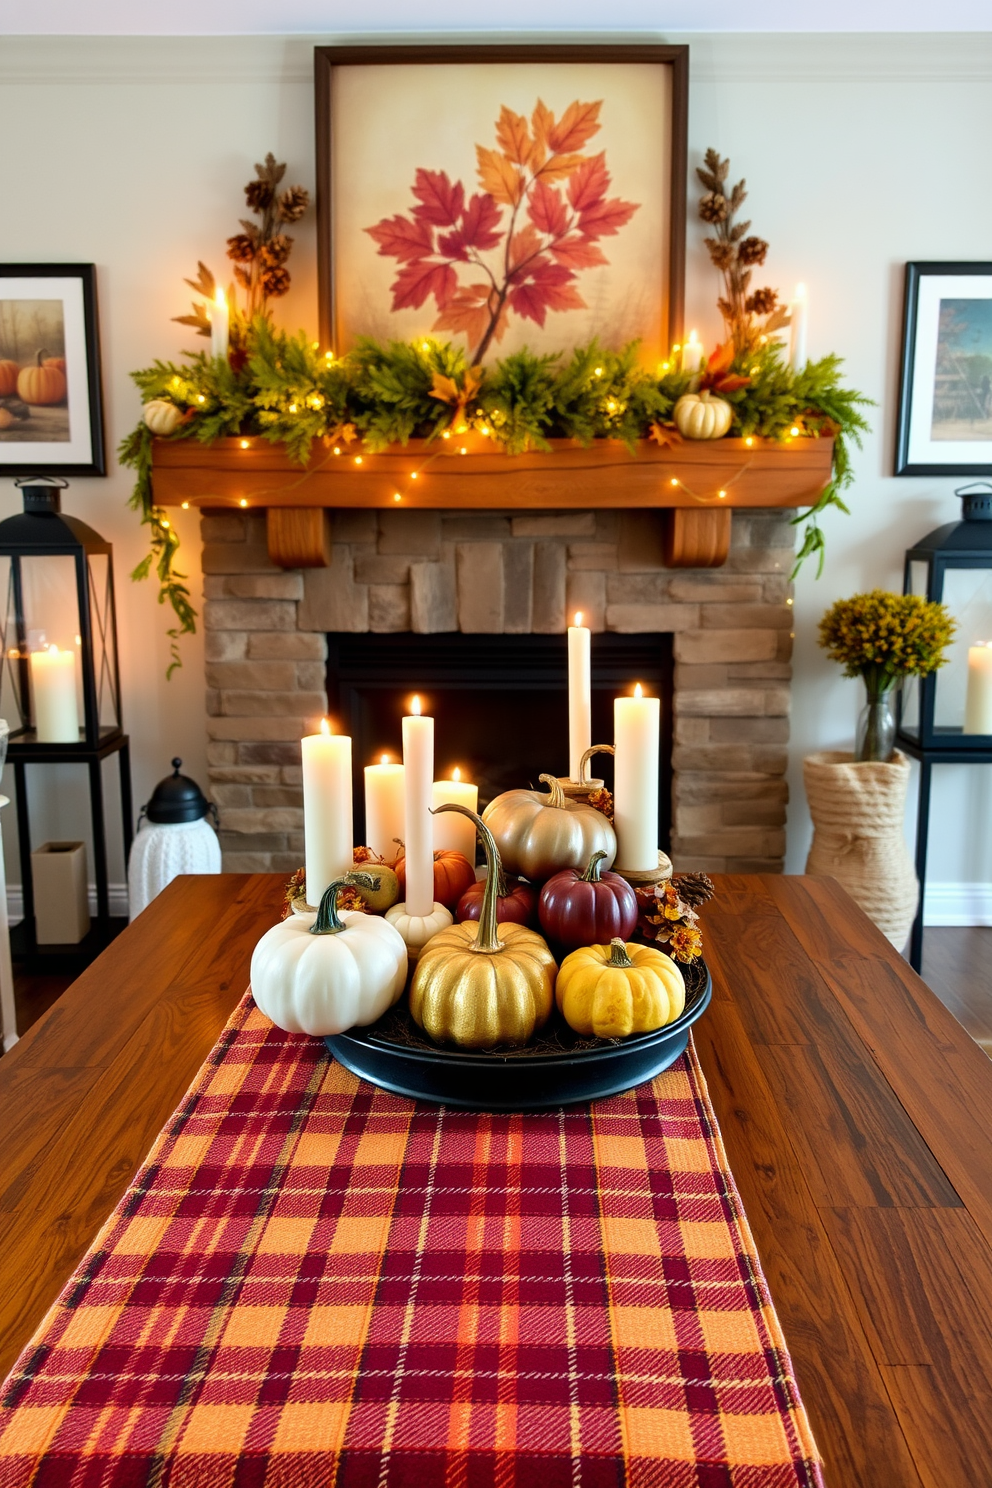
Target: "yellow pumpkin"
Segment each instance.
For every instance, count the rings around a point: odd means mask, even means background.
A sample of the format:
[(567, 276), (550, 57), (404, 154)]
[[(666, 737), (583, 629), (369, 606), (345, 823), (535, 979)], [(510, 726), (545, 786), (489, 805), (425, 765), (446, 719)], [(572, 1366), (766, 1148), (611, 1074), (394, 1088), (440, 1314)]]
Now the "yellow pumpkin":
[(38, 352), (36, 363), (22, 368), (17, 378), (17, 394), (26, 403), (39, 406), (56, 404), (64, 400), (66, 396), (67, 386), (65, 374), (60, 368), (46, 364), (43, 360), (45, 352)]
[(533, 882), (540, 882), (567, 868), (584, 869), (593, 853), (603, 852), (603, 868), (610, 868), (616, 856), (617, 842), (613, 826), (601, 812), (581, 802), (567, 800), (559, 780), (543, 773), (539, 779), (548, 785), (548, 796), (540, 792), (520, 789), (506, 792), (496, 797), (485, 810), (482, 819), (493, 835), (504, 867), (513, 874), (519, 874)]
[(142, 417), (144, 422), (154, 435), (164, 437), (172, 434), (183, 420), (182, 411), (166, 399), (156, 399), (145, 404), (142, 411)]
[(613, 1038), (654, 1031), (676, 1020), (685, 1009), (685, 983), (680, 969), (668, 955), (656, 949), (614, 938), (609, 945), (586, 946), (567, 955), (559, 971), (555, 991), (557, 1006), (571, 1028), (582, 1035)]
[(719, 439), (726, 435), (730, 428), (733, 417), (733, 407), (722, 398), (714, 397), (706, 390), (699, 393), (688, 393), (679, 398), (675, 405), (673, 416), (679, 432), (686, 438), (692, 440)]
[(408, 997), (412, 1018), (431, 1038), (469, 1048), (491, 1048), (497, 1045), (521, 1046), (547, 1021), (552, 1009), (556, 964), (543, 937), (522, 925), (509, 922), (497, 923), (496, 902), (501, 870), (498, 849), (491, 833), (476, 814), (454, 804), (437, 808), (461, 812), (474, 820), (486, 854), (488, 873), (479, 920), (452, 925), (432, 937), (421, 952)]

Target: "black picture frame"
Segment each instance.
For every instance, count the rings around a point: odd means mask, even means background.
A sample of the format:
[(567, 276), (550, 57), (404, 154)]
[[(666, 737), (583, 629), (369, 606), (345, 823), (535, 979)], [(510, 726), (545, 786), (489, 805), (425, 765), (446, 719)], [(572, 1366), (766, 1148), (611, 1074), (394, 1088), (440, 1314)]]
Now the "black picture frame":
[[(67, 365), (65, 369), (67, 384), (67, 424), (70, 418), (74, 386), (83, 396), (78, 400), (85, 404), (81, 420), (71, 435), (70, 459), (52, 458), (51, 441), (38, 440), (38, 457), (30, 458), (32, 443), (21, 438), (4, 446), (4, 430), (0, 428), (0, 477), (56, 475), (63, 476), (106, 476), (106, 461), (96, 271), (94, 264), (20, 264), (0, 263), (0, 311), (5, 303), (4, 288), (6, 281), (41, 280), (78, 280), (81, 299), (81, 325), (85, 366)], [(18, 420), (14, 427), (27, 422), (31, 410), (14, 387), (13, 391), (0, 392), (0, 406)], [(4, 362), (3, 322), (0, 318), (0, 362)], [(41, 455), (41, 448), (47, 444), (47, 453)], [(8, 298), (7, 303), (16, 303), (16, 297)], [(17, 458), (23, 448), (25, 458)], [(0, 379), (0, 390), (7, 385)]]
[[(991, 384), (983, 395), (981, 387), (971, 393), (976, 419), (981, 413), (980, 398), (988, 397), (989, 438), (977, 438), (972, 434), (957, 442), (944, 435), (939, 441), (932, 437), (926, 438), (927, 409), (933, 410), (937, 395), (937, 381), (941, 374), (934, 359), (932, 386), (920, 386), (921, 362), (925, 351), (932, 345), (939, 346), (941, 301), (934, 298), (939, 292), (938, 280), (948, 280), (952, 289), (956, 280), (987, 280), (988, 296), (990, 324), (992, 320), (992, 262), (913, 261), (906, 264), (894, 471), (896, 476), (992, 476), (992, 354), (987, 380)], [(962, 445), (974, 445), (974, 459), (962, 458)], [(947, 445), (947, 459), (936, 458), (941, 441)]]
[(594, 43), (564, 44), (442, 44), (317, 46), (314, 53), (315, 87), (318, 320), (321, 346), (338, 350), (348, 349), (341, 332), (333, 250), (334, 210), (331, 133), (334, 80), (339, 69), (357, 65), (415, 65), (427, 68), (440, 64), (546, 63), (550, 66), (573, 63), (660, 65), (670, 70), (671, 90), (667, 265), (669, 270), (663, 292), (668, 309), (657, 332), (667, 348), (681, 341), (683, 329), (687, 199), (689, 46), (681, 44)]

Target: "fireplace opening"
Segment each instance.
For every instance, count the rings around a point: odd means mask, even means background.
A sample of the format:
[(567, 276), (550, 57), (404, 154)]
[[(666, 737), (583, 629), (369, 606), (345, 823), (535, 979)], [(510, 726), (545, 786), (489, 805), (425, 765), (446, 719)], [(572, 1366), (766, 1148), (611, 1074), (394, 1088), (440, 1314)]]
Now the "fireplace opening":
[[(567, 643), (565, 635), (497, 635), (454, 632), (424, 635), (409, 633), (333, 633), (328, 636), (327, 688), (330, 713), (354, 740), (356, 841), (364, 841), (364, 800), (362, 766), (386, 755), (401, 759), (401, 722), (414, 692), (421, 694), (424, 710), (435, 717), (435, 778), (449, 777), (453, 766), (479, 785), (480, 812), (501, 791), (523, 786), (539, 787), (540, 773), (568, 774)], [(639, 682), (662, 700), (659, 781), (659, 844), (666, 850), (670, 844), (673, 665), (671, 633), (618, 634), (607, 632), (592, 637), (592, 742), (613, 742), (613, 699)], [(593, 761), (593, 773), (613, 789), (612, 757), (603, 754)]]

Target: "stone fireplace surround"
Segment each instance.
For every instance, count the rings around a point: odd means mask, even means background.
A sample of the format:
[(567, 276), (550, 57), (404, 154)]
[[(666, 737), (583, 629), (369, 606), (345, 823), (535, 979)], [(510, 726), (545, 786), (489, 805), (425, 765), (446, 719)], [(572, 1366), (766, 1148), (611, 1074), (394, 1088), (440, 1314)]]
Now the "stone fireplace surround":
[(303, 823), (299, 740), (326, 710), (325, 635), (337, 631), (549, 634), (564, 630), (567, 616), (581, 609), (593, 630), (674, 633), (673, 855), (677, 867), (716, 871), (781, 872), (785, 850), (786, 782), (792, 618), (790, 585), (794, 530), (782, 510), (735, 510), (730, 560), (719, 570), (666, 569), (662, 560), (660, 518), (653, 512), (483, 513), (353, 510), (330, 513), (333, 545), (329, 567), (285, 572), (268, 559), (264, 514), (206, 509), (202, 518), (208, 733), (209, 793), (221, 811), (224, 866), (230, 871), (293, 871), (303, 860)]

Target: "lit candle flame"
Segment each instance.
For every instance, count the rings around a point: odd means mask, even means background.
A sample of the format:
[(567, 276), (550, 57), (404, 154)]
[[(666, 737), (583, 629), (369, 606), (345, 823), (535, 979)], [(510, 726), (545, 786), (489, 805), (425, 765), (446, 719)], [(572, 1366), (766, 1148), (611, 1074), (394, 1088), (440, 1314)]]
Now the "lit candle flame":
[(452, 774), (452, 779), (456, 782), (460, 781), (461, 777), (461, 773), (459, 767), (454, 767)]
[(693, 345), (698, 344), (698, 339), (696, 330), (691, 330), (689, 337), (689, 343), (687, 344)]
[(579, 611), (575, 613), (574, 620), (574, 627), (581, 627), (583, 618), (583, 612)]
[(643, 698), (643, 692), (641, 684), (637, 683), (634, 690), (634, 698)]
[(47, 648), (49, 654), (58, 654), (58, 648), (57, 644), (50, 644)]
[(227, 303), (225, 294), (222, 288), (218, 286), (215, 295), (215, 303), (218, 308), (227, 308)]
[(330, 736), (332, 731), (329, 719), (325, 717), (321, 721), (321, 732), (325, 737)]
[(380, 759), (380, 763), (383, 765), (390, 763), (390, 757), (387, 753), (383, 753)]
[(411, 714), (414, 716), (421, 716), (421, 701), (419, 695), (413, 695), (411, 702)]

